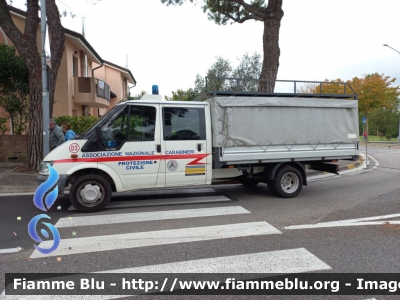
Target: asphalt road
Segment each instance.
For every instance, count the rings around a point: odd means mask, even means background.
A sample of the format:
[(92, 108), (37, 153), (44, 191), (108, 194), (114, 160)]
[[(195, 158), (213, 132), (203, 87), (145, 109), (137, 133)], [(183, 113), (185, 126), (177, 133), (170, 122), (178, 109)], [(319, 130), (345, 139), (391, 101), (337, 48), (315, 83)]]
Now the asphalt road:
[[(59, 198), (48, 214), (60, 232), (61, 242), (59, 249), (50, 255), (43, 255), (34, 250), (34, 242), (27, 233), (28, 221), (42, 212), (34, 207), (31, 196), (9, 196), (0, 198), (0, 249), (22, 248), (14, 253), (0, 254), (0, 289), (4, 291), (4, 274), (10, 272), (42, 272), (46, 273), (101, 272), (126, 269), (130, 272), (151, 272), (155, 268), (164, 269), (167, 273), (206, 270), (213, 272), (212, 265), (224, 270), (237, 260), (252, 259), (262, 254), (267, 255), (262, 260), (275, 258), (271, 272), (294, 272), (301, 272), (342, 273), (395, 273), (400, 271), (400, 221), (400, 183), (400, 164), (397, 159), (400, 155), (400, 148), (368, 147), (368, 154), (372, 156), (368, 169), (351, 170), (340, 175), (326, 175), (313, 178), (295, 199), (282, 199), (272, 195), (265, 184), (250, 188), (237, 185), (218, 186), (184, 189), (170, 189), (158, 192), (137, 192), (115, 197), (107, 210), (92, 214), (84, 214), (69, 210), (70, 205), (67, 197)], [(346, 299), (385, 299), (389, 296), (346, 296)], [(239, 266), (242, 273), (254, 271), (249, 263)], [(309, 299), (313, 297), (307, 296), (298, 299)], [(168, 204), (160, 204), (160, 198)], [(115, 241), (117, 234), (121, 239)], [(365, 220), (353, 219), (372, 218)], [(288, 297), (273, 297), (284, 299)]]

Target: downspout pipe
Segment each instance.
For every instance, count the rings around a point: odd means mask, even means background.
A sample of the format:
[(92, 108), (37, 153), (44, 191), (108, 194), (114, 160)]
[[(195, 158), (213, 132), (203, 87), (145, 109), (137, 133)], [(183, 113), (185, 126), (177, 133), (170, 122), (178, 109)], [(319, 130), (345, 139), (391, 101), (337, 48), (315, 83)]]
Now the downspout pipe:
[(94, 72), (95, 70), (100, 68), (103, 67), (104, 64), (102, 60), (101, 62), (101, 65), (93, 69), (92, 70), (92, 76), (94, 79)]

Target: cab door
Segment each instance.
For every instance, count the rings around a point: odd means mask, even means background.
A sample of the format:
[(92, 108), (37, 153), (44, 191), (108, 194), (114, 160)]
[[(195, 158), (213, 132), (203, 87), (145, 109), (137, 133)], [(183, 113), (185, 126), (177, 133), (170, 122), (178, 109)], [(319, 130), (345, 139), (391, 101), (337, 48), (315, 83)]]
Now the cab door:
[(203, 105), (189, 105), (181, 106), (172, 104), (163, 104), (162, 112), (163, 124), (163, 145), (162, 149), (165, 159), (165, 186), (177, 186), (202, 184), (206, 184), (206, 171), (208, 167), (207, 158), (210, 154), (207, 154), (206, 124), (205, 115), (205, 109)]
[(157, 119), (160, 108), (158, 104), (151, 105), (143, 104), (139, 105), (127, 104), (125, 108), (117, 114), (109, 119), (102, 127), (104, 144), (106, 147), (105, 155), (111, 154), (105, 157), (99, 162), (112, 168), (120, 177), (122, 185), (125, 190), (155, 187), (157, 183), (161, 157), (160, 148), (161, 133), (160, 135), (160, 123)]

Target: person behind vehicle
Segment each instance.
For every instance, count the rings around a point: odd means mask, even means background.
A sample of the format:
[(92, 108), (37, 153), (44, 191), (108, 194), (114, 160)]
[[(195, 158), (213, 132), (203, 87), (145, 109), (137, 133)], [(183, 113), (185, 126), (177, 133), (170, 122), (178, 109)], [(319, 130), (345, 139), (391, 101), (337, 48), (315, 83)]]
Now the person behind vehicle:
[(63, 143), (64, 143), (65, 140), (64, 135), (61, 129), (56, 123), (54, 120), (55, 119), (50, 119), (50, 146), (51, 150), (55, 149), (57, 147)]
[(65, 141), (71, 140), (71, 139), (75, 138), (76, 134), (71, 128), (70, 124), (66, 122), (65, 122), (61, 124), (61, 128), (63, 132), (65, 137)]

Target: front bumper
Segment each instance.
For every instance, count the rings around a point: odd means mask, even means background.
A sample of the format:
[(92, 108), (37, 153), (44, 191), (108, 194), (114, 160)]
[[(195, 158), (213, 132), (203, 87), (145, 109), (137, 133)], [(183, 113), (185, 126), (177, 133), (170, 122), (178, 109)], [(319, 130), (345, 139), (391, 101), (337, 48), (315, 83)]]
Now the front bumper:
[[(59, 178), (56, 184), (58, 187), (58, 194), (59, 196), (63, 196), (64, 194), (64, 189), (69, 175), (65, 174), (59, 174)], [(48, 179), (48, 175), (43, 175), (39, 174), (37, 177), (38, 186), (44, 182)]]

